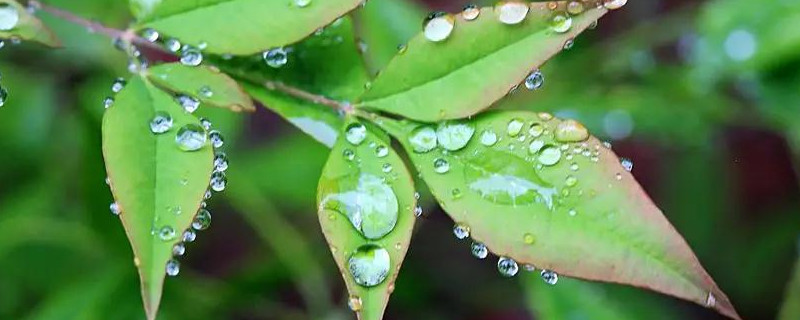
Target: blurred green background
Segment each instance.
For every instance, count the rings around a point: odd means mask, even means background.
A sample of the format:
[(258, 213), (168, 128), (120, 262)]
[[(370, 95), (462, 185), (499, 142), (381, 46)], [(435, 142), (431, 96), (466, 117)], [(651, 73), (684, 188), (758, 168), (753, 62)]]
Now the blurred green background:
[[(745, 319), (776, 319), (800, 249), (800, 191), (797, 172), (800, 157), (800, 2), (793, 0), (727, 0), (705, 1), (631, 0), (627, 6), (604, 17), (597, 28), (577, 38), (574, 47), (544, 66), (545, 86), (536, 92), (519, 90), (496, 107), (549, 111), (583, 121), (599, 137), (611, 141), (617, 153), (634, 161), (633, 173), (693, 248), (702, 262)], [(65, 42), (65, 49), (47, 50), (29, 43), (0, 49), (1, 82), (11, 95), (0, 111), (0, 280), (0, 319), (144, 319), (131, 249), (118, 219), (109, 213), (110, 193), (104, 182), (100, 128), (103, 98), (110, 94), (111, 81), (126, 74), (126, 55), (113, 49), (110, 40), (44, 14), (40, 14)], [(228, 191), (210, 201), (214, 225), (187, 248), (179, 277), (167, 279), (160, 319), (350, 319), (343, 283), (318, 227), (315, 205), (316, 183), (328, 150), (265, 109), (251, 115), (235, 115), (222, 110), (200, 109), (224, 133), (231, 166)], [(547, 286), (534, 274), (524, 272), (511, 280), (497, 275), (493, 259), (473, 260), (466, 244), (452, 237), (452, 223), (436, 205), (427, 205), (387, 311), (386, 319), (715, 319), (720, 317), (694, 304), (632, 288), (562, 278), (556, 286)], [(126, 1), (52, 0), (47, 3), (122, 29), (131, 21)], [(400, 11), (383, 12), (387, 31), (405, 37), (418, 30), (427, 10), (459, 11), (465, 1), (440, 0), (414, 3), (415, 24), (399, 23)], [(370, 0), (392, 4), (401, 0)]]

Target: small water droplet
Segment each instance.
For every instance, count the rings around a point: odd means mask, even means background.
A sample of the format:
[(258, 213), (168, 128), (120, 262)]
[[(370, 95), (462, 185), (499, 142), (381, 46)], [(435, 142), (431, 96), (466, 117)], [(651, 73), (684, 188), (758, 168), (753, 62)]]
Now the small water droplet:
[(295, 5), (298, 7), (303, 8), (309, 6), (311, 2), (311, 0), (294, 0)]
[(576, 185), (578, 181), (574, 176), (570, 175), (568, 175), (565, 180), (565, 182), (566, 186), (571, 187)]
[(389, 151), (388, 147), (384, 146), (380, 145), (382, 146), (378, 146), (375, 150), (376, 156), (380, 158), (386, 157), (388, 155)]
[(517, 262), (510, 258), (506, 257), (500, 257), (497, 263), (497, 267), (500, 274), (506, 277), (513, 277), (518, 273), (519, 269)]
[(181, 106), (186, 112), (191, 113), (195, 112), (198, 108), (200, 104), (199, 100), (193, 97), (185, 95), (177, 95), (175, 98), (176, 102), (181, 105)]
[(201, 64), (203, 60), (203, 56), (199, 49), (188, 47), (190, 48), (184, 48), (181, 53), (180, 61), (183, 65), (190, 66), (197, 66)]
[(525, 244), (530, 245), (534, 244), (536, 241), (536, 237), (533, 235), (529, 233), (525, 233), (523, 237), (523, 240)]
[(523, 269), (528, 272), (532, 272), (535, 271), (535, 266), (534, 266), (530, 264), (525, 264), (524, 266), (523, 264)]
[(204, 195), (204, 200), (209, 200), (212, 196), (212, 192), (210, 190), (206, 190), (205, 194)]
[(121, 214), (121, 210), (118, 204), (119, 203), (114, 202), (112, 203), (111, 203), (109, 207), (112, 214), (117, 215)]
[(581, 123), (574, 120), (566, 120), (559, 123), (555, 131), (555, 139), (560, 142), (578, 142), (587, 140), (589, 136), (588, 130)]
[(462, 240), (468, 238), (470, 234), (470, 229), (468, 226), (461, 224), (456, 224), (453, 229), (454, 234), (457, 239)]
[(517, 136), (522, 130), (523, 125), (524, 127), (524, 123), (522, 120), (518, 119), (511, 119), (507, 126), (507, 134), (510, 136)]
[(111, 88), (112, 92), (117, 93), (121, 91), (125, 86), (127, 83), (127, 81), (123, 78), (116, 78), (114, 82), (113, 81), (112, 86)]
[(203, 86), (198, 89), (198, 94), (203, 97), (205, 98), (209, 98), (213, 97), (213, 93), (214, 94), (212, 90), (209, 86)]
[(8, 98), (8, 93), (6, 89), (1, 86), (0, 87), (0, 107), (4, 106)]
[(442, 158), (435, 158), (433, 164), (435, 173), (436, 172), (442, 174), (446, 173), (450, 170), (450, 166), (448, 161)]
[(177, 234), (175, 230), (170, 226), (164, 226), (159, 229), (158, 234), (159, 239), (165, 242), (174, 240), (177, 236)]
[(579, 1), (571, 1), (567, 6), (567, 12), (571, 14), (572, 15), (577, 15), (583, 12), (584, 10), (584, 5)]
[(267, 65), (273, 68), (278, 68), (282, 67), (288, 63), (288, 54), (286, 48), (280, 47), (263, 52), (262, 56), (264, 60)]
[(538, 157), (538, 161), (543, 165), (550, 166), (554, 165), (559, 162), (561, 156), (561, 152), (556, 146), (550, 145), (543, 148), (540, 152)]
[(713, 293), (709, 292), (705, 303), (706, 307), (711, 308), (715, 307), (716, 305), (716, 299)]
[(446, 121), (439, 124), (436, 131), (436, 135), (439, 146), (440, 145), (445, 149), (451, 151), (456, 151), (465, 147), (469, 142), (474, 134), (475, 129), (471, 123), (465, 122)]
[(185, 242), (193, 242), (196, 238), (196, 233), (193, 231), (189, 229), (185, 230), (182, 236), (182, 241)]
[(182, 45), (179, 40), (172, 38), (167, 40), (166, 40), (164, 44), (166, 49), (169, 51), (174, 53), (179, 51), (182, 46)]
[(423, 21), (423, 34), (429, 41), (438, 42), (446, 40), (452, 32), (454, 28), (455, 21), (452, 15), (444, 12), (433, 12)]
[(152, 133), (157, 134), (165, 133), (171, 129), (173, 125), (173, 120), (171, 116), (167, 112), (163, 111), (157, 111), (154, 116), (149, 125)]
[(462, 191), (458, 188), (455, 188), (451, 190), (451, 195), (453, 199), (460, 199), (463, 195)]
[(114, 98), (110, 97), (106, 97), (103, 101), (103, 107), (107, 109), (111, 107), (115, 101)]
[(555, 285), (558, 281), (558, 277), (557, 273), (554, 272), (549, 270), (542, 270), (540, 275), (544, 282), (550, 285)]
[(173, 248), (172, 252), (173, 256), (183, 256), (185, 253), (186, 248), (184, 244), (182, 243), (177, 243), (177, 244), (173, 246)]
[(348, 306), (352, 311), (357, 312), (361, 311), (362, 307), (362, 301), (360, 297), (356, 296), (350, 296), (348, 300)]
[(568, 50), (572, 48), (574, 45), (574, 39), (568, 39), (565, 43), (563, 47), (564, 50)]
[(194, 219), (191, 225), (193, 229), (200, 231), (208, 229), (211, 223), (211, 215), (209, 211), (205, 209), (200, 209)]
[(209, 120), (205, 118), (201, 118), (199, 119), (202, 127), (207, 130), (210, 130), (212, 126), (212, 122)]
[(423, 209), (420, 205), (416, 205), (414, 208), (414, 213), (417, 218), (421, 217), (423, 213)]
[(224, 144), (224, 139), (222, 135), (219, 131), (213, 130), (211, 130), (208, 134), (208, 138), (212, 145), (215, 149), (221, 148)]
[(196, 124), (187, 124), (179, 129), (176, 134), (175, 140), (178, 146), (181, 150), (188, 151), (195, 151), (201, 149), (206, 143), (207, 139), (207, 135), (204, 129), (200, 126)]
[(604, 0), (603, 5), (606, 9), (613, 10), (619, 9), (620, 8), (624, 6), (627, 2), (627, 0)]
[(214, 172), (211, 177), (210, 184), (211, 189), (217, 192), (221, 192), (225, 190), (227, 184), (227, 180), (226, 175), (222, 172)]
[(150, 28), (146, 28), (148, 29), (144, 29), (141, 33), (141, 37), (149, 42), (154, 43), (159, 39), (159, 32), (154, 29)]
[(579, 169), (579, 165), (576, 163), (572, 163), (570, 166), (570, 170), (574, 171), (578, 171)]
[(531, 142), (529, 146), (528, 150), (530, 154), (535, 154), (539, 152), (544, 146), (544, 141), (537, 139)]
[(345, 134), (346, 140), (350, 143), (354, 145), (360, 145), (366, 138), (367, 133), (366, 128), (363, 124), (359, 123), (352, 123), (347, 126)]
[(387, 278), (391, 264), (390, 257), (386, 249), (374, 244), (367, 244), (359, 247), (348, 259), (348, 269), (354, 280), (358, 284), (365, 287), (372, 287), (381, 283)]
[(16, 7), (9, 3), (0, 3), (0, 31), (7, 31), (15, 28), (19, 22), (20, 16), (18, 11)]
[(499, 1), (494, 7), (495, 13), (497, 14), (498, 20), (502, 23), (512, 25), (517, 24), (523, 21), (527, 15), (530, 8), (526, 2), (514, 1)]
[(471, 246), (471, 252), (473, 256), (479, 259), (485, 259), (488, 255), (488, 251), (487, 247), (483, 244), (478, 242), (473, 242)]
[(167, 262), (166, 267), (166, 274), (169, 276), (176, 276), (179, 274), (180, 270), (180, 264), (177, 260), (173, 259), (171, 259)]
[(221, 172), (225, 172), (228, 168), (228, 162), (226, 154), (224, 152), (220, 152), (215, 155), (214, 160), (214, 171)]
[(539, 89), (543, 86), (544, 82), (544, 77), (542, 72), (538, 70), (533, 71), (528, 77), (527, 76), (524, 82), (525, 86), (528, 90), (535, 90)]
[(384, 173), (388, 173), (392, 171), (393, 169), (392, 165), (388, 163), (384, 163), (382, 166), (382, 170)]
[(627, 158), (620, 158), (620, 162), (622, 166), (625, 170), (629, 172), (632, 171), (633, 165), (633, 161)]
[(345, 158), (346, 159), (351, 161), (355, 158), (355, 154), (353, 150), (349, 149), (345, 149), (344, 151), (343, 149), (343, 155)]
[(617, 180), (621, 180), (622, 178), (622, 174), (620, 173), (616, 173), (615, 175), (615, 179)]
[(462, 17), (467, 21), (471, 21), (477, 19), (480, 14), (480, 8), (475, 5), (471, 4), (465, 6), (462, 11)]
[(550, 23), (550, 27), (554, 32), (559, 33), (563, 33), (567, 32), (571, 29), (572, 25), (572, 18), (565, 14), (561, 13), (557, 13), (552, 16)]
[(480, 141), (482, 145), (489, 146), (493, 146), (498, 140), (497, 134), (494, 131), (490, 130), (484, 130), (481, 135), (480, 137)]

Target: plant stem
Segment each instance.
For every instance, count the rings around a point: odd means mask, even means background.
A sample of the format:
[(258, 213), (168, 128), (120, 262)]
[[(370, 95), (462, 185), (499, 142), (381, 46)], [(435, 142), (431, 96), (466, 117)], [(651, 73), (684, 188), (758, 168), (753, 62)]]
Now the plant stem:
[(327, 106), (348, 113), (352, 112), (352, 106), (348, 103), (330, 99), (321, 95), (314, 94), (295, 87), (289, 86), (281, 82), (275, 81), (267, 81), (263, 83), (267, 89), (272, 90), (279, 91), (293, 97), (312, 102), (313, 103)]

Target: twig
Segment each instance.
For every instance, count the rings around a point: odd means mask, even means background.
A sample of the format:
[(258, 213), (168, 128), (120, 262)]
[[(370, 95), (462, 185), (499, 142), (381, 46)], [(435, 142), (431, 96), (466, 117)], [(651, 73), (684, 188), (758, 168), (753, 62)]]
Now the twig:
[(281, 82), (273, 81), (267, 81), (263, 84), (267, 89), (272, 90), (279, 91), (294, 97), (297, 98), (333, 108), (337, 110), (340, 110), (346, 113), (351, 113), (353, 110), (352, 106), (348, 103), (330, 99), (321, 95), (314, 94), (295, 87), (289, 86)]

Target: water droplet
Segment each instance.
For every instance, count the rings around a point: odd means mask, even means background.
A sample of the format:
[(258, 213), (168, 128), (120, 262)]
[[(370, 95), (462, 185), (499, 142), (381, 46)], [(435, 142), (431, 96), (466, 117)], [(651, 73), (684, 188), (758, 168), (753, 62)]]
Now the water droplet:
[(262, 56), (264, 60), (267, 65), (273, 68), (278, 68), (282, 67), (288, 63), (288, 54), (285, 48), (279, 47), (263, 52)]
[(198, 89), (198, 94), (203, 97), (205, 98), (209, 98), (213, 97), (213, 93), (214, 94), (212, 90), (209, 86), (203, 86)]
[(209, 228), (211, 223), (211, 215), (209, 211), (205, 209), (200, 209), (194, 219), (191, 225), (193, 229), (200, 231), (205, 230)]
[(124, 78), (116, 78), (111, 87), (112, 92), (117, 93), (121, 91), (125, 86), (127, 82)]
[(421, 217), (423, 213), (423, 209), (420, 205), (416, 205), (414, 209), (414, 213), (416, 217)]
[(165, 242), (173, 240), (177, 237), (177, 234), (175, 230), (170, 226), (164, 226), (159, 229), (158, 234), (159, 239)]
[(548, 121), (553, 119), (553, 115), (549, 113), (545, 112), (541, 112), (537, 114), (538, 118), (544, 121)]
[(356, 296), (350, 296), (348, 300), (348, 306), (352, 311), (357, 312), (361, 311), (362, 307), (362, 301), (360, 297)]
[(518, 119), (515, 118), (510, 121), (507, 126), (507, 134), (512, 137), (517, 136), (522, 130), (523, 125), (524, 127), (524, 123), (522, 120)]
[(709, 292), (705, 303), (706, 307), (711, 308), (715, 307), (716, 303), (716, 299), (713, 293)]
[(374, 244), (367, 244), (359, 247), (348, 259), (348, 269), (354, 280), (358, 284), (365, 287), (373, 287), (383, 282), (388, 276), (391, 264), (390, 257), (386, 249)]
[(389, 152), (389, 149), (385, 146), (378, 146), (375, 150), (375, 151), (377, 157), (382, 158), (387, 156)]
[(589, 136), (588, 130), (581, 123), (574, 120), (566, 120), (559, 123), (555, 131), (555, 139), (560, 142), (578, 142), (587, 140)]
[(540, 275), (544, 282), (550, 285), (555, 285), (558, 281), (558, 276), (555, 272), (548, 270), (542, 270)]
[(418, 153), (425, 153), (436, 148), (437, 144), (437, 138), (435, 130), (429, 126), (423, 126), (417, 128), (413, 130), (409, 137), (409, 141), (411, 144), (414, 151)]
[(620, 162), (622, 166), (626, 171), (630, 172), (632, 169), (634, 164), (633, 163), (630, 159), (626, 158), (620, 158)]
[(167, 50), (174, 53), (174, 52), (178, 52), (182, 46), (182, 45), (179, 40), (172, 38), (167, 40), (166, 40), (164, 45)]
[(528, 150), (530, 154), (535, 154), (539, 152), (542, 149), (544, 145), (544, 141), (537, 139), (535, 140), (533, 140), (530, 144)]
[(537, 203), (542, 203), (551, 209), (553, 205), (553, 197), (558, 192), (555, 188), (548, 185), (530, 168), (530, 164), (519, 157), (504, 153), (499, 153), (490, 157), (480, 154), (473, 155), (462, 160), (466, 164), (464, 173), (466, 181), (470, 189), (479, 193), (482, 198), (497, 204), (510, 205), (514, 206)]
[(8, 93), (6, 89), (1, 86), (0, 87), (0, 107), (4, 106), (6, 102), (8, 97)]
[(221, 192), (225, 190), (227, 182), (227, 180), (226, 175), (222, 172), (214, 172), (211, 177), (210, 184), (211, 189), (217, 192)]
[(159, 32), (154, 29), (150, 28), (146, 28), (148, 29), (144, 29), (141, 33), (141, 37), (148, 41), (152, 43), (156, 42), (159, 38)]
[(176, 206), (172, 207), (168, 207), (168, 210), (175, 215), (180, 215), (182, 213), (182, 209), (181, 206)]
[(523, 21), (527, 15), (529, 10), (528, 4), (524, 2), (514, 1), (500, 1), (495, 5), (494, 10), (498, 17), (498, 20), (502, 23), (512, 25), (517, 24)]
[(566, 177), (565, 182), (566, 186), (571, 187), (576, 185), (578, 181), (574, 176), (570, 175)]
[(117, 215), (121, 214), (121, 210), (118, 204), (119, 203), (114, 202), (112, 203), (111, 203), (109, 207), (112, 214)]
[(579, 165), (576, 163), (572, 163), (570, 166), (570, 170), (574, 171), (578, 171), (579, 169)]
[(355, 157), (355, 154), (353, 150), (349, 149), (345, 149), (343, 152), (343, 156), (348, 160), (352, 161)]
[(157, 134), (165, 133), (171, 129), (173, 125), (173, 120), (171, 116), (167, 112), (163, 111), (157, 111), (154, 116), (150, 123), (150, 128), (152, 133)]
[(554, 32), (559, 33), (563, 33), (567, 32), (571, 29), (572, 25), (572, 18), (562, 13), (557, 13), (552, 16), (550, 23), (550, 27)]
[(328, 193), (320, 202), (320, 207), (338, 212), (348, 218), (353, 227), (361, 233), (367, 239), (378, 239), (383, 237), (394, 229), (399, 215), (399, 207), (397, 197), (392, 188), (381, 177), (369, 174), (362, 173), (356, 182), (350, 175), (330, 183), (337, 186), (336, 193)]
[(615, 179), (618, 180), (622, 180), (622, 174), (620, 173), (616, 173), (615, 175)]
[(190, 96), (184, 95), (177, 95), (175, 98), (176, 102), (181, 105), (181, 106), (186, 112), (191, 113), (195, 112), (198, 108), (200, 104), (199, 100)]
[(525, 244), (530, 245), (534, 244), (536, 241), (536, 237), (533, 235), (529, 233), (525, 233), (523, 237), (523, 240)]
[(480, 137), (480, 143), (486, 146), (493, 146), (498, 140), (497, 135), (494, 131), (490, 130), (484, 130)]
[(535, 271), (535, 266), (528, 264), (524, 264), (526, 265), (523, 265), (524, 270), (528, 272), (532, 272)]
[(582, 3), (578, 1), (571, 1), (567, 6), (567, 12), (571, 14), (572, 15), (577, 15), (583, 12), (584, 11), (584, 7)]
[(458, 199), (462, 197), (463, 195), (460, 189), (459, 188), (455, 188), (451, 190), (451, 195), (453, 199)]
[(604, 0), (603, 5), (606, 9), (613, 10), (619, 9), (620, 8), (624, 6), (627, 2), (627, 0)]
[(500, 274), (506, 277), (513, 277), (518, 273), (519, 269), (517, 262), (510, 258), (506, 257), (500, 257), (497, 263), (497, 267)]
[(538, 157), (538, 161), (543, 165), (550, 166), (554, 165), (560, 161), (561, 155), (561, 151), (556, 147), (552, 145), (548, 145), (541, 150)]
[(311, 3), (311, 0), (294, 0), (294, 2), (296, 6), (301, 8), (306, 7)]
[(462, 12), (462, 16), (465, 20), (470, 21), (474, 20), (478, 17), (480, 13), (480, 9), (478, 6), (470, 4), (465, 6)]
[(473, 242), (471, 246), (471, 252), (473, 256), (479, 259), (485, 259), (488, 255), (488, 251), (487, 247), (483, 244), (478, 242)]
[(436, 158), (433, 163), (434, 167), (434, 171), (441, 174), (447, 173), (450, 169), (450, 166), (448, 161), (442, 158)]
[(577, 210), (573, 208), (574, 209), (570, 209), (568, 212), (569, 215), (572, 216), (573, 216), (577, 215)]
[(224, 139), (220, 132), (215, 130), (213, 130), (208, 133), (209, 142), (210, 141), (212, 145), (215, 149), (221, 148), (224, 144)]
[(436, 135), (438, 142), (444, 149), (452, 151), (460, 150), (467, 145), (474, 134), (475, 130), (471, 124), (466, 122), (452, 122), (448, 121), (439, 124), (436, 131)]
[(384, 163), (382, 166), (382, 170), (384, 173), (388, 173), (392, 171), (393, 169), (392, 165), (388, 163)]
[(209, 200), (212, 196), (212, 192), (210, 190), (206, 190), (205, 194), (204, 195), (204, 200)]
[(345, 137), (348, 142), (354, 145), (359, 145), (365, 140), (367, 135), (366, 128), (363, 124), (359, 123), (351, 123), (346, 127)]
[(212, 125), (211, 121), (205, 118), (199, 118), (201, 125), (204, 129), (209, 130), (211, 129)]
[(455, 21), (452, 15), (444, 12), (433, 12), (423, 21), (423, 32), (425, 37), (429, 40), (434, 42), (438, 42), (446, 40), (449, 37), (453, 30)]
[(182, 243), (177, 243), (177, 244), (173, 246), (173, 248), (172, 252), (173, 256), (183, 256), (185, 253), (186, 248), (184, 244)]
[(206, 143), (207, 139), (207, 135), (205, 130), (200, 126), (196, 124), (188, 124), (180, 128), (177, 132), (175, 140), (178, 146), (181, 150), (188, 151), (195, 151), (201, 149)]
[(563, 47), (564, 50), (568, 50), (572, 48), (574, 45), (574, 39), (568, 39), (565, 43)]
[(461, 224), (456, 224), (453, 229), (454, 234), (457, 239), (462, 240), (468, 238), (470, 234), (470, 229), (468, 226)]
[(20, 18), (19, 13), (16, 7), (9, 3), (0, 3), (0, 31), (7, 31), (13, 29), (17, 26)]
[(203, 60), (203, 56), (201, 52), (197, 49), (189, 47), (191, 48), (184, 48), (181, 53), (180, 61), (183, 65), (190, 66), (197, 66), (201, 64)]
[(186, 230), (185, 230), (182, 236), (182, 241), (185, 242), (193, 242), (196, 238), (196, 233), (193, 231), (188, 229)]
[(103, 107), (107, 109), (112, 106), (115, 101), (114, 98), (110, 97), (106, 97), (103, 101)]
[(541, 71), (537, 70), (533, 71), (528, 77), (527, 76), (524, 82), (525, 86), (528, 90), (536, 90), (542, 87), (544, 83), (544, 77)]
[(228, 162), (226, 154), (224, 152), (220, 152), (215, 155), (214, 160), (214, 171), (221, 172), (225, 172), (228, 168)]
[(169, 276), (176, 276), (179, 274), (180, 270), (180, 264), (177, 260), (173, 259), (171, 259), (167, 262), (166, 267), (166, 274)]

